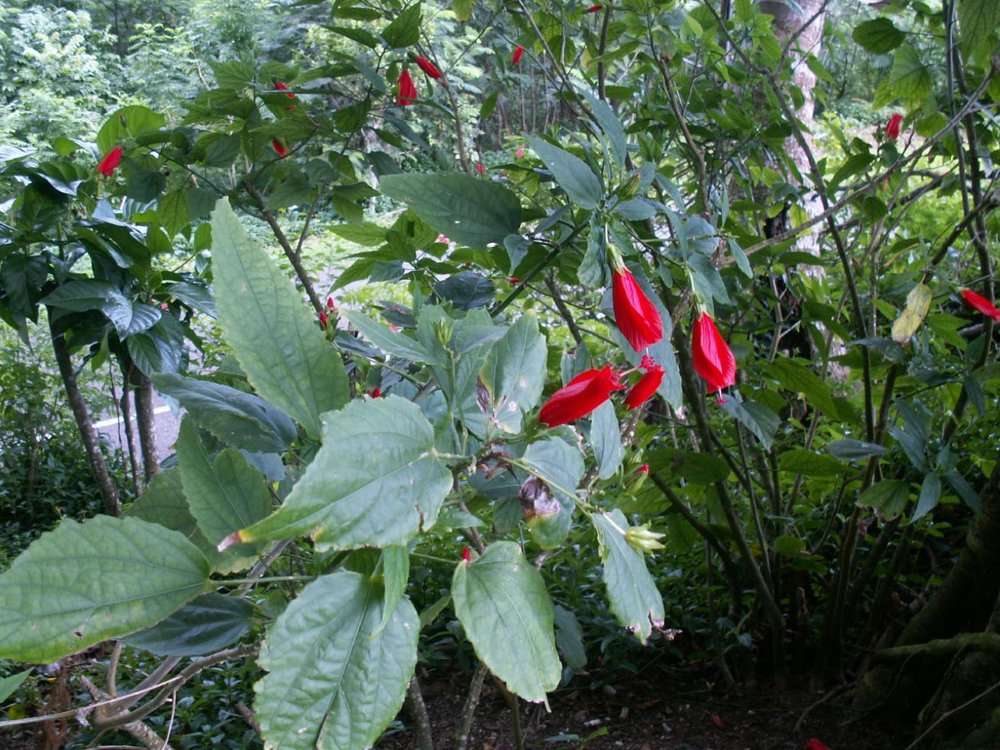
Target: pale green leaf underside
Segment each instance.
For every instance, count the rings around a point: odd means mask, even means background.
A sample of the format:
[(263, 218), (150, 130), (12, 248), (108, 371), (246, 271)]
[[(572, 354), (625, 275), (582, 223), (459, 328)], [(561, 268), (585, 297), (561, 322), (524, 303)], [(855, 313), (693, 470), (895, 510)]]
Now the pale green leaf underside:
[(478, 561), (458, 564), (453, 577), (452, 594), (456, 613), (480, 660), (519, 697), (532, 702), (545, 702), (547, 693), (558, 686), (561, 676), (561, 666), (555, 644), (553, 606), (540, 574), (522, 554), (516, 543), (500, 541), (492, 544)]
[(349, 398), (347, 376), (339, 355), (325, 337), (290, 281), (260, 247), (251, 241), (226, 200), (221, 199), (212, 216), (214, 293), (225, 340), (231, 346), (254, 388), (266, 399), (281, 408), (301, 424), (312, 437), (319, 437), (321, 430), (321, 414), (341, 407)]
[(494, 413), (493, 418), (498, 427), (507, 432), (516, 433), (521, 431), (523, 414), (533, 408), (540, 398), (544, 384), (547, 349), (545, 340), (539, 331), (536, 319), (530, 315), (522, 315), (493, 346), (482, 369), (482, 378), (492, 398)]
[(39, 537), (0, 578), (0, 657), (35, 663), (48, 663), (112, 637), (119, 637), (154, 625), (203, 591), (208, 580), (209, 564), (199, 550), (180, 533), (133, 518), (96, 517), (83, 524), (67, 518), (56, 529)]
[(643, 556), (628, 543), (625, 533), (630, 525), (621, 510), (616, 509), (608, 513), (595, 513), (592, 518), (598, 537), (603, 565), (603, 576), (612, 610), (619, 622), (644, 643), (652, 632), (653, 623), (662, 624), (665, 618), (662, 597), (646, 567)]
[(340, 411), (325, 415), (323, 445), (280, 509), (240, 533), (242, 541), (274, 540), (309, 534), (321, 549), (343, 549), (400, 544), (433, 525), (442, 503), (452, 485), (451, 471), (433, 455), (434, 430), (416, 404), (396, 396), (354, 401)]
[(416, 663), (419, 619), (410, 601), (402, 598), (383, 629), (383, 592), (362, 575), (341, 570), (310, 583), (276, 621), (261, 650), (259, 664), (270, 673), (257, 683), (255, 709), (268, 750), (363, 750), (371, 746), (399, 710)]

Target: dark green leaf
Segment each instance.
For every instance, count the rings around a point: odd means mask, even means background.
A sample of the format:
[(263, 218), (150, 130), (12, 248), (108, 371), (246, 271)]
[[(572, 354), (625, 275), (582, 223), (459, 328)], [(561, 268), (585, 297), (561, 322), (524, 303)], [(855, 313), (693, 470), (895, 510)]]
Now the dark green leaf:
[(576, 156), (536, 137), (532, 137), (528, 139), (533, 150), (545, 164), (559, 185), (566, 193), (572, 202), (583, 208), (594, 209), (599, 205), (603, 197), (603, 189), (600, 180), (586, 163)]
[(130, 646), (143, 649), (159, 656), (174, 656), (185, 657), (207, 655), (229, 646), (239, 640), (250, 629), (253, 607), (244, 599), (212, 593), (207, 593), (192, 601), (153, 627), (122, 639)]

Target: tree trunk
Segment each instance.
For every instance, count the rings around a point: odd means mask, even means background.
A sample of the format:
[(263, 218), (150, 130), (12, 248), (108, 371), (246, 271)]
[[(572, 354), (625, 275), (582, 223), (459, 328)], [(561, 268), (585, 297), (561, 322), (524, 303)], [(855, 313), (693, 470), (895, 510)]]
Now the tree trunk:
[(52, 321), (51, 311), (49, 311), (49, 323), (53, 350), (69, 403), (78, 427), (83, 444), (103, 498), (104, 510), (108, 515), (116, 516), (120, 514), (120, 503), (117, 490), (108, 470), (100, 449), (99, 440), (88, 409), (78, 385), (71, 359), (63, 333), (57, 331)]
[(148, 483), (159, 470), (156, 445), (154, 408), (152, 383), (146, 375), (133, 369), (135, 377), (135, 403), (140, 446), (143, 458), (144, 479)]

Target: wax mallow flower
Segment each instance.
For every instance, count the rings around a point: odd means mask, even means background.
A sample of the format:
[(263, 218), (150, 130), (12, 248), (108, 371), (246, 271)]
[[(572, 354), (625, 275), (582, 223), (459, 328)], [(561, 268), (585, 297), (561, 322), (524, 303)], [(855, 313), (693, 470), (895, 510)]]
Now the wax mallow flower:
[(903, 115), (896, 113), (891, 116), (885, 128), (885, 134), (889, 139), (894, 141), (899, 137), (901, 130), (901, 126), (903, 119)]
[(804, 750), (830, 750), (829, 746), (822, 741), (817, 738), (811, 738), (804, 744)]
[(96, 170), (101, 174), (110, 178), (113, 174), (120, 164), (123, 156), (123, 148), (120, 146), (114, 146), (100, 161)]
[(554, 393), (542, 406), (539, 416), (540, 421), (550, 427), (570, 423), (586, 416), (609, 399), (613, 392), (624, 388), (619, 379), (618, 375), (608, 364), (602, 368), (586, 370), (575, 377), (565, 386)]
[(728, 345), (719, 332), (711, 316), (703, 311), (696, 321), (692, 333), (692, 362), (695, 370), (708, 386), (707, 391), (713, 393), (734, 384), (736, 380), (736, 364), (734, 356)]
[(400, 74), (398, 81), (396, 101), (397, 105), (402, 106), (408, 106), (413, 104), (417, 98), (418, 94), (416, 87), (407, 69), (405, 67)]
[(485, 175), (487, 170), (485, 165), (481, 162), (477, 162), (475, 165), (475, 170), (477, 174), (481, 176)]
[(290, 99), (294, 99), (296, 98), (295, 94), (288, 90), (289, 88), (286, 83), (277, 80), (274, 84), (274, 89), (285, 92), (285, 96)]
[(662, 382), (664, 375), (664, 369), (648, 355), (644, 355), (640, 366), (645, 372), (641, 378), (631, 389), (625, 398), (625, 402), (629, 409), (635, 409), (641, 406), (655, 394)]
[(960, 293), (964, 300), (972, 307), (983, 314), (991, 318), (995, 321), (1000, 322), (1000, 310), (986, 298), (969, 289), (963, 289)]
[(525, 52), (525, 48), (519, 44), (514, 50), (512, 54), (511, 61), (513, 65), (518, 65), (520, 62)]
[(418, 54), (415, 58), (415, 62), (422, 71), (431, 78), (436, 80), (441, 78), (442, 74), (435, 64), (427, 58)]
[(638, 352), (661, 340), (663, 335), (662, 323), (659, 312), (648, 298), (626, 266), (622, 265), (613, 271), (612, 287), (613, 307), (617, 326), (630, 345)]
[(288, 153), (288, 148), (280, 139), (274, 138), (271, 143), (273, 149), (279, 158), (284, 158)]
[(586, 13), (591, 14), (599, 12), (603, 9), (603, 4), (592, 4), (586, 11)]

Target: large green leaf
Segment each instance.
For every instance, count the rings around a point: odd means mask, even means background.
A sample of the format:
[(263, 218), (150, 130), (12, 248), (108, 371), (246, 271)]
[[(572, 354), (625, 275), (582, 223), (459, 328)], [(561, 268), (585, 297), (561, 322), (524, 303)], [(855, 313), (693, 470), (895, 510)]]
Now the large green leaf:
[(193, 420), (228, 445), (254, 452), (281, 452), (297, 437), (295, 425), (286, 414), (257, 396), (220, 384), (173, 374), (159, 374), (152, 378), (159, 391), (178, 400)]
[(481, 371), (482, 380), (491, 398), (494, 423), (504, 431), (516, 433), (521, 431), (523, 414), (531, 410), (538, 402), (544, 385), (547, 350), (545, 339), (538, 330), (537, 321), (533, 316), (526, 314), (521, 316), (494, 345)]
[(362, 575), (341, 570), (310, 583), (275, 622), (261, 650), (259, 664), (270, 673), (257, 684), (255, 709), (267, 747), (282, 750), (364, 750), (372, 745), (400, 709), (416, 663), (419, 620), (409, 599), (402, 599), (383, 628), (383, 592)]
[(591, 417), (590, 442), (593, 449), (598, 466), (598, 478), (607, 479), (616, 473), (624, 457), (624, 450), (621, 439), (619, 423), (612, 403), (607, 401), (595, 410)]
[(15, 692), (31, 673), (31, 668), (18, 673), (14, 674), (4, 678), (0, 679), (0, 704), (7, 700)]
[[(182, 422), (176, 448), (183, 489), (191, 512), (205, 538), (212, 544), (217, 544), (232, 533), (249, 526), (267, 516), (271, 509), (271, 498), (262, 475), (250, 465), (241, 453), (231, 448), (223, 449), (212, 462), (203, 445), (194, 422), (187, 416)], [(251, 564), (259, 549), (259, 545), (237, 545), (226, 550), (228, 571), (236, 570)]]
[(852, 32), (852, 38), (867, 51), (878, 54), (885, 54), (897, 48), (906, 39), (906, 34), (897, 28), (890, 19), (882, 17), (860, 23)]
[(599, 205), (603, 197), (603, 189), (600, 180), (587, 164), (578, 157), (541, 139), (533, 137), (528, 139), (532, 148), (553, 175), (560, 187), (565, 191), (572, 202), (585, 209), (594, 209)]
[(424, 221), (437, 231), (461, 244), (484, 249), (489, 243), (502, 243), (506, 236), (517, 232), (521, 223), (521, 208), (517, 197), (507, 188), (494, 182), (462, 174), (440, 173), (436, 174), (396, 174), (383, 176), (380, 181), (381, 190), (388, 196), (407, 205)]
[(382, 37), (391, 48), (404, 48), (416, 44), (419, 40), (421, 17), (421, 6), (418, 2), (402, 11), (396, 18), (383, 29)]
[(212, 653), (228, 646), (240, 639), (249, 629), (254, 608), (244, 599), (213, 593), (206, 593), (186, 605), (153, 627), (128, 636), (124, 640), (128, 645), (145, 650), (160, 656), (198, 656)]
[(319, 437), (321, 430), (321, 415), (346, 403), (350, 395), (345, 369), (338, 353), (327, 340), (290, 282), (261, 248), (251, 241), (226, 200), (222, 198), (217, 205), (212, 217), (214, 292), (225, 340), (231, 346), (254, 388), (266, 399), (281, 408), (300, 423), (312, 437)]
[(644, 644), (654, 628), (662, 626), (665, 617), (662, 598), (646, 567), (643, 555), (629, 544), (626, 537), (629, 524), (623, 513), (617, 509), (610, 512), (593, 514), (592, 521), (597, 531), (603, 568), (603, 576), (612, 610), (619, 621)]
[(558, 687), (561, 676), (561, 667), (555, 644), (553, 606), (539, 571), (523, 556), (518, 544), (501, 540), (489, 546), (481, 558), (473, 562), (462, 562), (456, 568), (452, 583), (452, 594), (456, 613), (479, 659), (518, 696), (531, 702), (546, 702), (546, 693)]
[(119, 637), (155, 624), (205, 590), (210, 566), (200, 551), (181, 534), (137, 519), (99, 516), (82, 524), (68, 518), (30, 545), (0, 578), (0, 657), (35, 663), (48, 663), (112, 637)]
[(214, 545), (208, 542), (199, 529), (196, 521), (191, 514), (183, 491), (180, 472), (177, 467), (159, 471), (146, 487), (142, 495), (125, 511), (125, 515), (134, 517), (179, 532), (199, 549), (213, 565), (219, 560), (220, 556)]
[(155, 112), (144, 106), (138, 105), (131, 105), (122, 108), (110, 115), (100, 129), (96, 137), (96, 143), (100, 152), (104, 154), (127, 139), (136, 137), (160, 129), (166, 122), (166, 117), (162, 114)]
[(322, 447), (280, 509), (267, 518), (239, 533), (242, 541), (264, 541), (310, 534), (320, 549), (344, 549), (401, 544), (421, 530), (433, 526), (442, 502), (453, 484), (450, 470), (433, 455), (434, 430), (416, 404), (396, 396), (352, 401), (344, 410), (326, 415)]
[(363, 337), (386, 354), (415, 362), (442, 365), (446, 364), (434, 353), (430, 351), (419, 342), (402, 333), (396, 332), (358, 311), (346, 310), (341, 313), (352, 325), (356, 327)]
[(918, 51), (909, 44), (905, 44), (896, 49), (889, 88), (893, 96), (911, 104), (919, 104), (933, 91), (933, 75), (930, 70), (923, 62)]
[(958, 11), (960, 27), (961, 45), (964, 52), (983, 62), (987, 61), (990, 55), (996, 48), (996, 35), (1000, 28), (1000, 3), (995, 0), (959, 0)]

